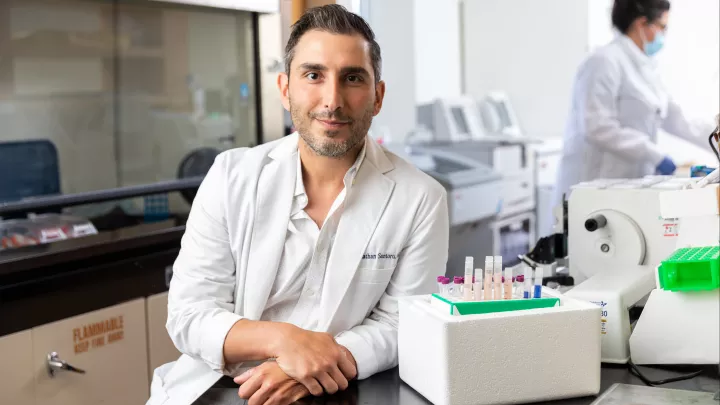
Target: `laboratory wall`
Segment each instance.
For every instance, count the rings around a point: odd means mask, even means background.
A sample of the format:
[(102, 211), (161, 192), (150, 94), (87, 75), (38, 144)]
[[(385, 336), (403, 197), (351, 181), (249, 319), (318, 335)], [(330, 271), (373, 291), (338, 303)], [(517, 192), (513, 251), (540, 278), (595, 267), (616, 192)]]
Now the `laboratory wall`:
[(479, 98), (492, 91), (503, 91), (507, 93), (514, 107), (522, 128), (528, 135), (536, 137), (561, 137), (570, 102), (571, 90), (575, 71), (583, 59), (589, 47), (588, 28), (588, 3), (595, 0), (556, 0), (548, 1), (526, 0), (465, 0), (463, 6), (463, 63), (464, 93)]
[(417, 103), (427, 103), (438, 97), (456, 98), (462, 94), (461, 56), (461, 0), (444, 0), (440, 7), (437, 0), (414, 0), (414, 7), (415, 86)]
[[(11, 153), (20, 169), (33, 170), (38, 164), (59, 175), (59, 193), (67, 194), (171, 180), (192, 172), (195, 167), (180, 166), (189, 153), (205, 148), (217, 150), (257, 143), (254, 67), (254, 34), (251, 13), (153, 2), (124, 2), (116, 4), (101, 1), (61, 0), (50, 2), (38, 0), (9, 0), (0, 2), (0, 127), (0, 158), (7, 162)], [(33, 196), (31, 189), (18, 186), (0, 200), (10, 200)], [(54, 157), (31, 161), (40, 148)], [(186, 210), (188, 206), (178, 199), (179, 209)]]
[(395, 141), (404, 139), (407, 134), (415, 128), (416, 118), (416, 80), (414, 34), (414, 14), (415, 0), (369, 0), (364, 10), (368, 15), (363, 15), (374, 31), (382, 52), (382, 78), (386, 83), (387, 89), (382, 109), (379, 115), (374, 119), (372, 129), (374, 133), (387, 139)]

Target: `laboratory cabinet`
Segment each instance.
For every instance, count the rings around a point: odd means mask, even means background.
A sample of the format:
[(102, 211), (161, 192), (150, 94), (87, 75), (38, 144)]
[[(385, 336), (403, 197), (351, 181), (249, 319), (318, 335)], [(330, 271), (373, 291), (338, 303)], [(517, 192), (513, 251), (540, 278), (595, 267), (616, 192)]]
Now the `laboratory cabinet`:
[(0, 338), (0, 354), (2, 357), (2, 367), (0, 367), (0, 393), (2, 393), (2, 402), (15, 405), (35, 405), (35, 390), (33, 364), (32, 332), (28, 330), (1, 337)]
[(167, 316), (167, 293), (172, 264), (177, 256), (183, 227), (169, 226), (150, 234), (144, 228), (119, 232), (106, 232), (81, 238), (5, 251), (0, 254), (0, 367), (0, 404), (27, 405), (141, 405), (147, 401), (153, 369), (162, 364), (176, 360), (179, 356), (165, 328)]
[[(0, 338), (0, 351), (5, 359), (1, 374), (0, 386), (4, 399), (13, 404), (80, 405), (111, 405), (142, 404), (146, 402), (149, 390), (148, 355), (144, 298), (36, 327), (30, 330)], [(64, 362), (70, 369), (59, 366)]]

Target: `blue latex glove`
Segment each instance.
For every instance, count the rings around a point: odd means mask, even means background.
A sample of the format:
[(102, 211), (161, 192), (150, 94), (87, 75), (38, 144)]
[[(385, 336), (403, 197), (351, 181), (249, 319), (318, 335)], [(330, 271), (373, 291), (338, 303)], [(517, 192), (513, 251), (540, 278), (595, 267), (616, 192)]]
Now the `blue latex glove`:
[(665, 157), (656, 168), (656, 172), (661, 175), (672, 175), (676, 170), (676, 166), (672, 160), (668, 157)]

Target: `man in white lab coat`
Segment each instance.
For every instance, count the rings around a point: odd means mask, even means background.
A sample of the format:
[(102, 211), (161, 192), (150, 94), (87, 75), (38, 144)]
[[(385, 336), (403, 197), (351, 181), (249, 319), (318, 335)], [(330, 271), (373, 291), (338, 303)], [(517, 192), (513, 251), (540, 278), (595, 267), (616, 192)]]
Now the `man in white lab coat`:
[(612, 12), (612, 22), (620, 34), (614, 41), (590, 55), (580, 68), (575, 81), (570, 115), (567, 123), (556, 189), (555, 205), (560, 204), (564, 195), (577, 183), (602, 178), (639, 178), (654, 174), (671, 175), (676, 169), (674, 162), (656, 143), (658, 130), (663, 129), (671, 134), (685, 139), (704, 148), (708, 146), (707, 138), (712, 130), (711, 124), (692, 126), (662, 85), (655, 67), (654, 55), (662, 49), (668, 24), (670, 5), (669, 0), (615, 0)]
[(386, 85), (380, 79), (380, 49), (369, 26), (361, 18), (336, 5), (311, 9), (295, 24), (286, 49), (286, 71), (277, 78), (285, 109), (290, 110), (297, 133), (251, 149), (241, 148), (222, 153), (211, 168), (195, 198), (170, 287), (167, 329), (177, 348), (183, 353), (178, 361), (159, 367), (154, 373), (149, 404), (191, 404), (212, 387), (227, 386), (229, 377), (242, 386), (234, 393), (254, 404), (288, 404), (302, 397), (344, 390), (352, 378), (362, 379), (397, 365), (398, 299), (403, 296), (430, 293), (434, 287), (434, 276), (444, 274), (448, 251), (448, 211), (445, 191), (439, 183), (375, 143), (367, 134), (373, 117), (380, 112)]

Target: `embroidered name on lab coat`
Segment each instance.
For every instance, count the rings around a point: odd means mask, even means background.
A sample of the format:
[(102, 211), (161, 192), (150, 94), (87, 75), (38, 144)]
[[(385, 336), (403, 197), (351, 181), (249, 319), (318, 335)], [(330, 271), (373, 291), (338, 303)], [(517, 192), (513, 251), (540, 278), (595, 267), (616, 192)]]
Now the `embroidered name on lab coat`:
[(397, 256), (394, 254), (387, 254), (383, 253), (373, 254), (367, 254), (367, 253), (363, 255), (362, 259), (397, 259)]

